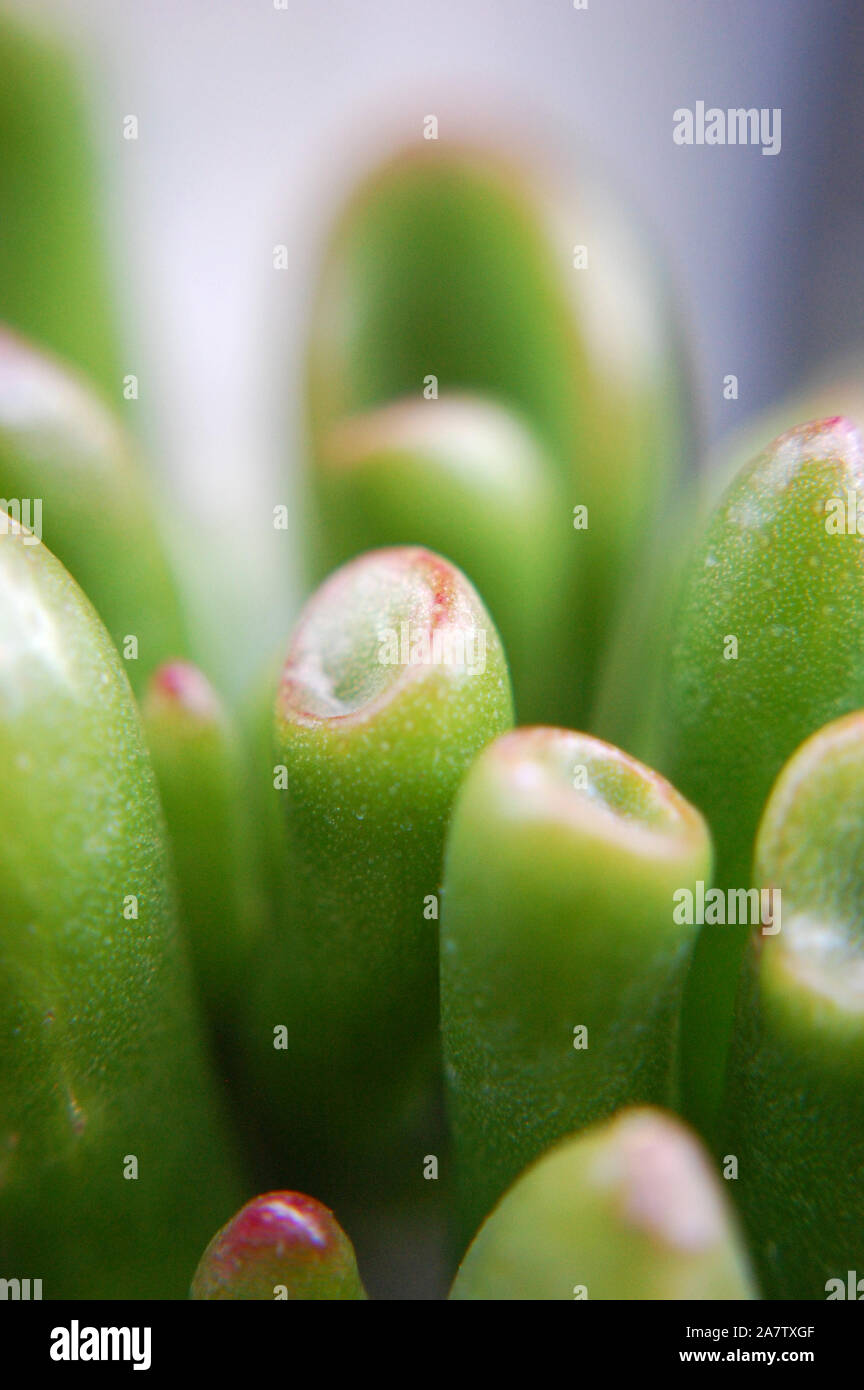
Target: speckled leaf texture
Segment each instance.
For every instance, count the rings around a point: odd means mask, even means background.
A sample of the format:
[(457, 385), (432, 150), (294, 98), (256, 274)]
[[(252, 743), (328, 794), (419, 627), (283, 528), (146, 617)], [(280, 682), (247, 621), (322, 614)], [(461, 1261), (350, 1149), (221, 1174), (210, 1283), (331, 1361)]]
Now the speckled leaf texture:
[(651, 1109), (631, 1109), (555, 1146), (520, 1176), (483, 1225), (461, 1265), (450, 1296), (457, 1300), (740, 1300), (757, 1297), (734, 1214), (709, 1159), (690, 1132), (675, 1117)]
[[(250, 987), (250, 1040), (267, 1103), (269, 1130), (285, 1134), (292, 1159), (313, 1153), (316, 1165), (335, 1163), (340, 1183), (356, 1174), (373, 1153), (372, 1174), (391, 1161), (411, 1126), (407, 1113), (438, 1069), (438, 903), (446, 822), (460, 779), (482, 746), (512, 723), (511, 685), (497, 633), (476, 592), (456, 568), (427, 550), (408, 547), (374, 551), (345, 565), (318, 590), (302, 613), (285, 663), (274, 711), (273, 766), (261, 769), (284, 816), (284, 900), (280, 921), (257, 953)], [(449, 640), (454, 660), (411, 660), (434, 655), (436, 639), (443, 659)], [(286, 1047), (274, 1046), (274, 1032), (285, 1029)]]
[[(671, 655), (662, 703), (666, 752), (660, 768), (706, 816), (715, 842), (718, 885), (725, 890), (750, 887), (753, 844), (759, 818), (775, 776), (801, 742), (829, 721), (864, 704), (864, 538), (856, 529), (835, 533), (833, 499), (864, 504), (864, 463), (860, 435), (845, 419), (833, 418), (793, 428), (744, 469), (726, 491), (689, 561), (682, 598), (673, 627)], [(699, 940), (685, 1008), (686, 1099), (692, 1116), (710, 1131), (717, 1114), (738, 972), (748, 927), (727, 926), (704, 929)]]
[(864, 796), (864, 714), (858, 712), (831, 724), (806, 741), (785, 766), (766, 805), (756, 841), (755, 878), (779, 890), (778, 930), (753, 934), (738, 1000), (723, 1118), (723, 1145), (738, 1161), (737, 1192), (767, 1298), (826, 1299), (839, 1279), (845, 1298), (851, 1271), (857, 1297), (864, 1274)]
[(710, 843), (702, 818), (663, 778), (618, 750), (586, 735), (541, 728), (516, 730), (495, 741), (472, 766), (457, 799), (447, 845), (441, 948), (442, 1025), (449, 1109), (465, 1239), (471, 1235), (506, 1186), (554, 1140), (629, 1103), (672, 1104), (676, 1098), (679, 1006), (696, 928), (673, 921), (674, 893), (710, 876)]
[(138, 715), (119, 659), (90, 604), (46, 547), (12, 527), (0, 542), (0, 995), (0, 1262), (8, 1274), (42, 1279), (44, 1298), (183, 1297), (203, 1243), (239, 1202), (226, 1137), (217, 1113), (215, 1090), (201, 1043), (167, 872), (162, 817)]

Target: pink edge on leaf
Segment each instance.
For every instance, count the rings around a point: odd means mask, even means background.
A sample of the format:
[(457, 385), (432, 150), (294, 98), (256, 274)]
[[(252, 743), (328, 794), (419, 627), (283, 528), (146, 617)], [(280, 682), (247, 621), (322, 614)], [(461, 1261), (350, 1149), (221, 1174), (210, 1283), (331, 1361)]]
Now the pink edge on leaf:
[(863, 451), (861, 431), (847, 416), (837, 415), (801, 423), (782, 434), (769, 445), (766, 452), (824, 460), (836, 457), (846, 459), (855, 467), (861, 468)]
[(375, 624), (383, 615), (389, 628), (408, 622), (414, 635), (425, 631), (430, 637), (435, 631), (479, 617), (483, 610), (473, 589), (453, 565), (425, 548), (405, 546), (374, 550), (351, 560), (329, 577), (307, 603), (295, 631), (282, 673), (277, 706), (278, 714), (289, 722), (307, 724), (356, 722), (371, 716), (417, 675), (422, 666), (400, 663), (389, 666), (380, 664)]
[(282, 1191), (262, 1195), (250, 1201), (224, 1229), (222, 1235), (224, 1246), (237, 1254), (242, 1248), (251, 1250), (278, 1245), (292, 1247), (299, 1252), (305, 1248), (324, 1249), (332, 1239), (337, 1227), (331, 1211), (317, 1200), (296, 1192)]
[(218, 700), (209, 683), (201, 671), (191, 663), (183, 660), (175, 660), (164, 664), (155, 671), (151, 680), (151, 691), (154, 698), (167, 705), (175, 707), (190, 715), (203, 720), (218, 718), (220, 711)]

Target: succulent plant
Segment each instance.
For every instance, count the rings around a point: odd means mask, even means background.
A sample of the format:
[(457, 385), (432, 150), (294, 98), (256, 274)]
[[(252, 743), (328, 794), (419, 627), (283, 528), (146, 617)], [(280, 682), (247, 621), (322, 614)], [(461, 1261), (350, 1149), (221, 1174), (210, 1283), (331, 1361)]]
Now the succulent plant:
[(203, 1041), (170, 879), (164, 822), (140, 719), (120, 658), (88, 600), (46, 547), (13, 523), (0, 537), (0, 874), (3, 886), (0, 928), (0, 1249), (5, 1267), (41, 1277), (49, 1297), (181, 1297), (188, 1282), (188, 1262), (220, 1213), (237, 1198), (239, 1180)]
[(239, 730), (230, 711), (202, 672), (190, 662), (175, 660), (156, 668), (141, 699), (142, 717), (170, 838), (181, 913), (201, 994), (214, 1026), (227, 1026), (235, 1005), (238, 976), (263, 925), (266, 909), (256, 876), (252, 826), (245, 796), (244, 761)]
[[(458, 142), (397, 155), (362, 184), (340, 216), (324, 255), (309, 328), (304, 542), (311, 593), (285, 646), (236, 706), (187, 627), (163, 512), (134, 448), (93, 385), (117, 380), (87, 183), (67, 158), (80, 137), (60, 65), (4, 26), (0, 31), (0, 136), (19, 129), (12, 156), (0, 140), (0, 195), (11, 230), (0, 256), (0, 594), (0, 1272), (41, 1278), (45, 1297), (361, 1301), (389, 1286), (381, 1271), (396, 1250), (431, 1265), (423, 1292), (475, 1299), (819, 1299), (864, 1262), (862, 1065), (864, 826), (864, 483), (858, 430), (835, 414), (791, 427), (703, 502), (680, 472), (693, 447), (685, 376), (667, 293), (624, 212), (584, 176), (571, 206), (515, 160)], [(55, 259), (35, 236), (47, 208), (76, 230), (67, 248), (68, 297), (58, 314)], [(705, 913), (708, 898), (760, 907), (746, 923)]]
[[(848, 497), (857, 497), (864, 483), (861, 437), (850, 422), (838, 417), (796, 427), (775, 441), (735, 477), (716, 507), (687, 564), (679, 605), (672, 622), (672, 643), (662, 705), (663, 771), (706, 814), (715, 844), (717, 884), (724, 890), (749, 887), (754, 836), (764, 803), (780, 768), (804, 739), (835, 718), (864, 704), (864, 535), (831, 526), (831, 500), (845, 510)], [(728, 926), (722, 931), (701, 933), (685, 1006), (685, 1090), (690, 1114), (711, 1129), (720, 1100), (737, 976), (748, 927)]]
[(846, 1284), (848, 1271), (861, 1269), (863, 1214), (861, 1176), (864, 1166), (864, 1019), (862, 1008), (861, 916), (864, 821), (864, 715), (857, 711), (819, 730), (794, 753), (776, 781), (759, 824), (753, 875), (758, 884), (782, 885), (781, 929), (753, 937), (741, 982), (723, 1115), (724, 1145), (738, 1157), (740, 1201), (766, 1298), (823, 1298), (834, 1280)]
[(486, 1219), (462, 1261), (450, 1295), (455, 1300), (641, 1300), (694, 1299), (739, 1300), (756, 1297), (749, 1262), (734, 1213), (709, 1158), (686, 1128), (671, 1115), (647, 1109), (626, 1110), (552, 1147), (526, 1169)]
[(352, 1245), (328, 1208), (305, 1195), (292, 1192), (276, 1192), (262, 1195), (247, 1203), (209, 1242), (193, 1278), (190, 1297), (198, 1301), (276, 1300), (295, 1301), (341, 1301), (366, 1299)]
[(0, 480), (7, 509), (18, 508), (18, 519), (48, 545), (96, 605), (114, 643), (124, 656), (130, 681), (139, 693), (159, 662), (189, 653), (183, 606), (150, 483), (136, 459), (133, 443), (118, 421), (84, 379), (25, 340), (0, 325)]
[(457, 1178), (469, 1237), (506, 1187), (554, 1141), (630, 1103), (676, 1103), (680, 998), (696, 929), (677, 926), (670, 912), (674, 891), (710, 877), (710, 843), (702, 818), (664, 780), (618, 750), (590, 737), (538, 727), (503, 735), (479, 756), (462, 784), (452, 818), (447, 851), (441, 945), (442, 1027)]
[(283, 669), (274, 711), (272, 758), (261, 770), (284, 816), (285, 899), (255, 951), (247, 994), (247, 1028), (256, 1081), (269, 1097), (268, 1122), (286, 1133), (296, 1154), (310, 1149), (317, 1164), (357, 1164), (371, 1142), (375, 1165), (403, 1108), (431, 1088), (436, 1069), (438, 896), (446, 823), (458, 783), (477, 751), (512, 723), (511, 685), (497, 633), (476, 592), (453, 566), (422, 548), (379, 550), (343, 566), (312, 598), (301, 616)]
[(0, 242), (0, 300), (3, 321), (83, 369), (103, 390), (119, 393), (122, 387), (117, 326), (99, 205), (100, 190), (85, 87), (77, 64), (47, 22), (25, 24), (5, 8), (0, 15), (0, 199), (4, 232)]
[[(417, 542), (441, 549), (480, 583), (513, 655), (518, 720), (580, 725), (589, 716), (607, 634), (637, 569), (646, 534), (681, 470), (691, 431), (684, 376), (669, 295), (631, 222), (593, 178), (580, 171), (577, 197), (559, 197), (536, 166), (452, 140), (398, 153), (359, 187), (338, 222), (324, 257), (309, 338), (308, 407), (310, 442), (307, 530), (311, 572), (315, 578), (370, 545)], [(557, 672), (555, 681), (538, 682), (535, 653), (541, 640)], [(542, 526), (545, 544), (538, 558), (539, 534), (523, 538), (523, 526)], [(483, 488), (482, 473), (495, 466), (495, 489)], [(522, 590), (522, 617), (513, 611), (513, 590)], [(465, 392), (475, 399), (473, 414), (458, 404)], [(530, 500), (520, 500), (531, 475)]]

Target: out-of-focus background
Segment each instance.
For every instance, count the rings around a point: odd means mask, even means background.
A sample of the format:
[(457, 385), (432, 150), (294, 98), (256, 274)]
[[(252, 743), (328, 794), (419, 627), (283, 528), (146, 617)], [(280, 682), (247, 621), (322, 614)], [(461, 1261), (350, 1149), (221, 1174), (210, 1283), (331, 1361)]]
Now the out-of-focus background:
[[(231, 604), (233, 569), (242, 555), (245, 592), (260, 594), (260, 611), (248, 618), (263, 656), (297, 603), (296, 538), (271, 526), (274, 503), (293, 504), (285, 464), (300, 449), (301, 350), (309, 291), (323, 236), (340, 200), (383, 143), (420, 137), (424, 115), (435, 113), (442, 131), (465, 117), (570, 157), (587, 155), (638, 212), (669, 263), (686, 332), (706, 445), (790, 388), (803, 373), (860, 342), (863, 309), (862, 228), (864, 17), (855, 0), (591, 0), (583, 10), (566, 0), (155, 0), (28, 0), (18, 8), (69, 38), (85, 65), (124, 327), (126, 370), (139, 376), (140, 400), (118, 404), (133, 413), (159, 473), (220, 557), (221, 592), (209, 573), (199, 595), (203, 619), (218, 642), (223, 604)], [(756, 148), (681, 148), (672, 141), (673, 110), (702, 100), (708, 105), (782, 108), (782, 152), (767, 158)], [(723, 400), (725, 374), (739, 377), (739, 400)], [(286, 602), (276, 613), (266, 599), (276, 577)], [(124, 118), (138, 117), (138, 140), (123, 139)], [(287, 268), (274, 270), (275, 244), (288, 247)]]

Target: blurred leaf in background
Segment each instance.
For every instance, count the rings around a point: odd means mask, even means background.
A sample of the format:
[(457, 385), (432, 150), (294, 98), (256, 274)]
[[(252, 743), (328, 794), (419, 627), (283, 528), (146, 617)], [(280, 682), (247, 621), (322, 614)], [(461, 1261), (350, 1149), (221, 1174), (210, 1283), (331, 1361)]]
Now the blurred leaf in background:
[(84, 89), (77, 63), (45, 26), (31, 26), (0, 10), (0, 318), (83, 369), (104, 389), (115, 394), (121, 385), (114, 307), (99, 215), (96, 168), (91, 143)]

